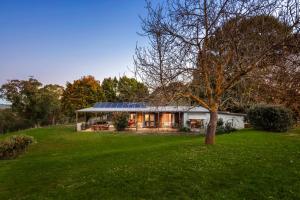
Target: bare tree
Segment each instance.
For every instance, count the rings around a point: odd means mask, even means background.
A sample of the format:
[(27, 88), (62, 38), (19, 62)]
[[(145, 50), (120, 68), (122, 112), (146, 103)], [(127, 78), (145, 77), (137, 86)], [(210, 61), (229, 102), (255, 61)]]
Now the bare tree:
[[(176, 92), (172, 92), (172, 95), (170, 95), (170, 87), (180, 82), (179, 78), (182, 74), (182, 70), (181, 65), (184, 62), (180, 62), (177, 58), (184, 58), (184, 56), (178, 56), (178, 46), (174, 42), (174, 38), (169, 36), (165, 34), (165, 30), (161, 23), (163, 18), (163, 7), (159, 5), (156, 9), (152, 9), (151, 5), (148, 1), (147, 6), (149, 14), (148, 18), (142, 19), (142, 27), (143, 33), (139, 34), (148, 38), (149, 42), (149, 47), (136, 47), (135, 62), (135, 72), (139, 78), (140, 78), (145, 82), (147, 86), (155, 95), (158, 99), (164, 99), (160, 102), (169, 102), (176, 98)], [(156, 97), (151, 103), (156, 104)]]
[[(299, 32), (299, 0), (293, 0), (281, 1), (277, 0), (170, 0), (163, 4), (156, 7), (147, 2), (148, 16), (142, 20), (142, 26), (144, 33), (150, 40), (150, 48), (137, 48), (135, 59), (136, 71), (143, 81), (157, 87), (164, 87), (174, 81), (181, 81), (188, 87), (178, 94), (189, 98), (210, 111), (210, 121), (208, 125), (205, 141), (206, 144), (214, 144), (217, 119), (217, 112), (227, 92), (246, 76), (258, 69), (267, 69), (279, 62), (280, 58), (285, 57), (286, 42), (295, 34)], [(267, 33), (261, 30), (266, 28), (271, 29)], [(268, 17), (272, 20), (264, 20)], [(193, 79), (197, 75), (197, 80)]]

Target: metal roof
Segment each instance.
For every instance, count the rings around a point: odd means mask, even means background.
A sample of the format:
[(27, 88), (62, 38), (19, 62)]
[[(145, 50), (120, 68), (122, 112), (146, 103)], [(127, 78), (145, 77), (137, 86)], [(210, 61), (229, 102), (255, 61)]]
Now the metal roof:
[[(147, 104), (142, 102), (121, 102), (123, 103), (117, 102), (100, 102), (95, 104), (93, 105), (95, 106), (78, 110), (76, 111), (79, 112), (88, 112), (92, 113), (101, 112), (177, 112), (196, 113), (209, 113), (209, 110), (201, 106), (147, 106)], [(246, 116), (244, 115), (246, 114), (225, 112), (220, 111), (217, 113), (221, 114), (232, 115), (242, 116)]]
[(95, 106), (78, 110), (76, 111), (79, 112), (209, 112), (206, 108), (199, 106), (194, 107), (190, 106), (147, 106), (146, 103), (140, 102), (100, 102), (95, 104), (93, 105)]
[(143, 102), (99, 102), (95, 104), (94, 104), (93, 108), (146, 108), (146, 104)]

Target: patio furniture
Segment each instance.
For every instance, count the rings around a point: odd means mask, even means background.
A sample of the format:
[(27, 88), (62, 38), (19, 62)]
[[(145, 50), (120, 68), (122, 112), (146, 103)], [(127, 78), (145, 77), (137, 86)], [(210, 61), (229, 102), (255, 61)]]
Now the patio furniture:
[(99, 125), (92, 125), (92, 130), (94, 131), (109, 130), (109, 125), (107, 124), (101, 124)]

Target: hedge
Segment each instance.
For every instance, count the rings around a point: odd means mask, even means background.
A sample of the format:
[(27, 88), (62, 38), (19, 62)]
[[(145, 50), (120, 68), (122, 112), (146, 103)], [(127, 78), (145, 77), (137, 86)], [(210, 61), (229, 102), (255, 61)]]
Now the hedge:
[(289, 130), (292, 127), (293, 123), (292, 111), (286, 108), (281, 106), (267, 105), (260, 105), (252, 108), (248, 111), (248, 117), (251, 125), (256, 129), (269, 131), (280, 132), (285, 132)]
[(0, 159), (9, 159), (17, 157), (18, 155), (22, 153), (26, 150), (28, 145), (34, 142), (35, 142), (34, 138), (30, 136), (24, 135), (14, 135), (1, 141), (0, 142)]

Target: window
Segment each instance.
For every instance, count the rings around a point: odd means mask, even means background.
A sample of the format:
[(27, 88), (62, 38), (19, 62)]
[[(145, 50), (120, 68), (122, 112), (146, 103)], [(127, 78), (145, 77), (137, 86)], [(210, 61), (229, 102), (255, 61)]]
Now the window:
[(204, 120), (202, 119), (190, 119), (190, 128), (204, 128)]

